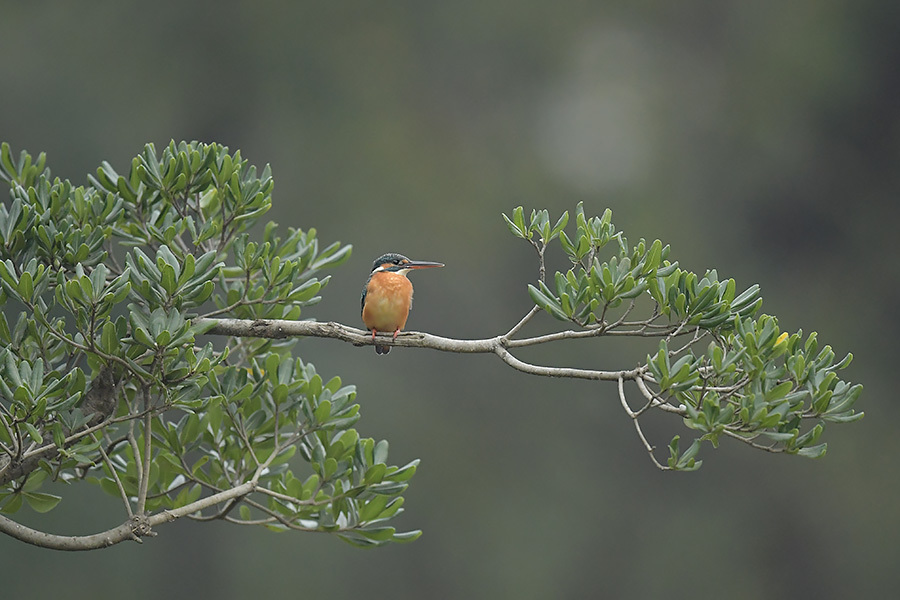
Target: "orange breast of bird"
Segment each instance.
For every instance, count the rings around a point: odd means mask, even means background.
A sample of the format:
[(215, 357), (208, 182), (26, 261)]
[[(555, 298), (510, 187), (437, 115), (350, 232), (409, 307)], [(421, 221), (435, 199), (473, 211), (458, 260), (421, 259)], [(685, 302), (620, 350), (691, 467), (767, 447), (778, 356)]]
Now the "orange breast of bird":
[(392, 333), (405, 327), (412, 301), (413, 289), (411, 282), (403, 275), (390, 272), (375, 272), (371, 277), (367, 285), (365, 301), (362, 313), (362, 320), (369, 330), (375, 329), (380, 332)]

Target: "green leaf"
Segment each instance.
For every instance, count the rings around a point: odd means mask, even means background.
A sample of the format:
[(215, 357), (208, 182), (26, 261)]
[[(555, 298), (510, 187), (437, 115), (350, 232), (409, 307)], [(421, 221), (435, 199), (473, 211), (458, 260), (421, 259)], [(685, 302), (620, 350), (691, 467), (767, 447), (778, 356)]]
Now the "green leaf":
[(101, 328), (100, 346), (103, 351), (112, 354), (116, 354), (118, 350), (119, 342), (117, 330), (115, 324), (111, 321), (106, 321)]
[(34, 492), (23, 492), (22, 495), (30, 507), (38, 513), (44, 513), (48, 512), (57, 506), (62, 497), (46, 493)]
[(507, 214), (502, 214), (502, 216), (507, 225), (510, 232), (517, 237), (525, 239), (526, 235), (510, 218), (505, 215)]
[(394, 472), (389, 473), (385, 478), (389, 480), (399, 482), (407, 481), (415, 475), (420, 460), (416, 459)]
[(550, 232), (549, 239), (546, 241), (549, 241), (557, 237), (567, 225), (569, 218), (568, 211), (564, 211)]
[(28, 492), (33, 492), (39, 489), (43, 483), (48, 477), (49, 473), (41, 469), (33, 471), (27, 478), (22, 488), (23, 491)]
[(320, 402), (319, 406), (315, 409), (314, 414), (316, 421), (320, 423), (323, 423), (327, 421), (331, 415), (331, 401), (325, 400)]
[(365, 537), (374, 541), (387, 541), (394, 538), (396, 530), (392, 527), (375, 527), (371, 528), (357, 530), (357, 533)]
[(18, 511), (21, 507), (23, 503), (23, 494), (19, 493), (20, 494), (7, 494), (9, 495), (0, 494), (0, 513), (12, 514)]
[(24, 271), (19, 278), (18, 288), (18, 292), (24, 302), (31, 303), (34, 290), (34, 285), (32, 275), (29, 271)]
[(643, 273), (650, 275), (657, 270), (661, 260), (662, 248), (662, 242), (657, 238), (651, 245), (644, 261)]
[(394, 534), (392, 541), (397, 542), (404, 543), (413, 541), (417, 539), (424, 533), (420, 530), (413, 530), (413, 531), (398, 533)]
[(690, 446), (679, 458), (675, 466), (676, 469), (689, 471), (691, 470), (695, 470), (701, 466), (702, 461), (696, 461), (695, 458), (698, 453), (700, 448), (701, 440), (695, 439)]
[(379, 517), (386, 507), (390, 499), (390, 496), (378, 495), (372, 499), (365, 503), (360, 509), (359, 514), (359, 518), (361, 522), (371, 521)]
[(827, 444), (823, 443), (815, 446), (802, 448), (795, 452), (799, 455), (809, 458), (820, 458), (826, 454), (827, 448)]
[(545, 310), (557, 319), (565, 321), (570, 320), (557, 301), (534, 286), (529, 283), (528, 288), (529, 294), (536, 305)]
[(378, 462), (367, 469), (364, 478), (364, 483), (367, 485), (375, 483), (380, 483), (384, 478), (387, 468), (383, 462)]
[(838, 423), (848, 423), (860, 420), (865, 416), (865, 412), (851, 412), (840, 414), (834, 414), (826, 413), (820, 417), (823, 421)]
[(381, 440), (375, 445), (373, 455), (373, 464), (386, 464), (388, 458), (388, 454), (389, 444), (387, 440)]
[(760, 289), (758, 284), (753, 284), (732, 301), (732, 310), (737, 311), (748, 306), (758, 297)]
[(28, 434), (32, 441), (36, 443), (42, 443), (43, 439), (40, 433), (36, 427), (30, 423), (26, 422), (22, 423), (25, 428)]

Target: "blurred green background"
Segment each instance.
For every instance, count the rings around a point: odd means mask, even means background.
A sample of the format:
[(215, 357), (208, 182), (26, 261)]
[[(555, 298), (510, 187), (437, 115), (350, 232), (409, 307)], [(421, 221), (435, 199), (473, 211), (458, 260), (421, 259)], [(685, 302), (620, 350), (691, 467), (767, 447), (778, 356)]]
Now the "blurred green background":
[[(271, 162), (276, 182), (273, 219), (285, 226), (316, 227), (323, 241), (353, 243), (354, 253), (307, 316), (359, 326), (359, 291), (376, 256), (387, 250), (448, 264), (444, 270), (413, 275), (417, 293), (409, 328), (458, 337), (485, 337), (505, 331), (531, 306), (525, 286), (537, 273), (531, 248), (509, 235), (499, 215), (517, 205), (550, 209), (553, 218), (582, 199), (589, 214), (613, 208), (615, 223), (631, 237), (661, 238), (685, 268), (762, 285), (765, 311), (779, 316), (782, 329), (814, 331), (841, 356), (851, 350), (857, 359), (843, 377), (866, 384), (861, 423), (827, 427), (828, 455), (819, 461), (760, 453), (727, 441), (716, 451), (705, 445), (702, 470), (689, 474), (660, 473), (651, 465), (610, 385), (544, 380), (514, 372), (494, 358), (397, 349), (387, 357), (330, 340), (302, 340), (297, 351), (326, 375), (359, 385), (361, 435), (389, 439), (394, 463), (422, 458), (398, 526), (426, 531), (416, 543), (364, 552), (325, 535), (275, 534), (255, 529), (185, 521), (159, 528), (159, 538), (85, 554), (53, 553), (0, 537), (0, 587), (3, 597), (185, 597), (424, 598), (800, 598), (891, 597), (900, 582), (900, 516), (896, 395), (887, 373), (895, 368), (900, 282), (895, 233), (900, 217), (900, 4), (891, 0), (514, 2), (459, 0), (452, 2), (99, 1), (90, 3), (1, 0), (0, 5), (0, 136), (17, 150), (46, 151), (53, 174), (81, 183), (105, 159), (122, 171), (146, 143), (197, 139), (224, 143), (259, 165)], [(18, 515), (55, 533), (90, 533), (122, 521), (121, 506), (95, 488), (78, 492), (48, 516)], [(543, 364), (628, 368), (654, 347), (608, 341), (529, 351), (522, 356)], [(658, 446), (684, 430), (678, 419), (648, 418), (645, 431)]]

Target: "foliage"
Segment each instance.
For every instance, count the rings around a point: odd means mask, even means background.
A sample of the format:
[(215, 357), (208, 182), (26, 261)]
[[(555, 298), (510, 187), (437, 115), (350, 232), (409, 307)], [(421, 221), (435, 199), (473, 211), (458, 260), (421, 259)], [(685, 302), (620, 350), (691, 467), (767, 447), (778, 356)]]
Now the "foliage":
[[(250, 319), (299, 319), (329, 279), (325, 273), (348, 259), (351, 248), (334, 243), (321, 248), (314, 229), (281, 231), (272, 221), (263, 228), (260, 241), (253, 241), (250, 231), (271, 207), (273, 180), (268, 165), (260, 170), (219, 144), (171, 143), (159, 154), (150, 143), (122, 175), (105, 161), (84, 187), (51, 178), (43, 153), (35, 160), (24, 150), (16, 160), (4, 142), (0, 159), (0, 176), (9, 184), (9, 197), (0, 204), (0, 473), (0, 511), (13, 514), (24, 502), (39, 512), (54, 508), (60, 497), (39, 491), (45, 481), (91, 482), (123, 501), (128, 516), (195, 507), (186, 516), (287, 529), (334, 532), (354, 544), (373, 545), (416, 538), (419, 532), (398, 533), (386, 523), (401, 511), (402, 493), (418, 462), (399, 467), (387, 463), (387, 443), (361, 437), (353, 427), (359, 417), (355, 388), (335, 377), (325, 382), (312, 365), (292, 356), (294, 341), (245, 338), (206, 339), (192, 318), (217, 316)], [(228, 492), (250, 482), (253, 492), (228, 497)], [(221, 501), (205, 507), (202, 499), (225, 492)]]
[[(609, 209), (601, 217), (587, 217), (579, 203), (575, 213), (576, 229), (572, 238), (565, 231), (570, 217), (566, 211), (553, 226), (547, 211), (533, 211), (527, 223), (521, 206), (504, 218), (511, 233), (529, 242), (537, 250), (541, 264), (541, 278), (528, 289), (535, 304), (557, 319), (604, 336), (623, 335), (660, 338), (655, 352), (648, 356), (636, 382), (647, 402), (641, 410), (631, 411), (622, 392), (622, 401), (635, 421), (648, 408), (658, 408), (682, 415), (685, 425), (700, 434), (683, 453), (677, 434), (669, 446), (668, 469), (695, 470), (703, 462), (695, 459), (703, 439), (716, 446), (723, 434), (769, 451), (817, 457), (824, 455), (827, 444), (819, 442), (826, 423), (854, 422), (864, 415), (852, 409), (863, 388), (841, 380), (835, 372), (849, 365), (852, 354), (837, 362), (831, 346), (819, 347), (816, 332), (804, 338), (802, 331), (791, 334), (780, 331), (776, 317), (759, 313), (762, 302), (757, 284), (738, 293), (734, 279), (720, 280), (715, 269), (700, 276), (669, 260), (670, 248), (658, 240), (648, 243), (642, 238), (633, 247), (611, 221)], [(549, 285), (543, 278), (543, 259), (549, 244), (556, 240), (573, 265), (564, 273), (556, 272)]]

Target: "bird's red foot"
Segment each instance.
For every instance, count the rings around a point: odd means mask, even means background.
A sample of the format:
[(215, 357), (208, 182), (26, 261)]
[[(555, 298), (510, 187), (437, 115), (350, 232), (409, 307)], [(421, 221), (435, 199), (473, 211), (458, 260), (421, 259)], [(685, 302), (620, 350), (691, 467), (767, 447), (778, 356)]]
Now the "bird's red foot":
[(400, 328), (396, 329), (393, 335), (393, 340), (396, 341), (397, 337), (400, 332)]

